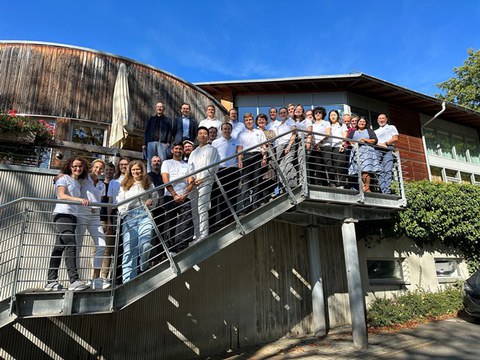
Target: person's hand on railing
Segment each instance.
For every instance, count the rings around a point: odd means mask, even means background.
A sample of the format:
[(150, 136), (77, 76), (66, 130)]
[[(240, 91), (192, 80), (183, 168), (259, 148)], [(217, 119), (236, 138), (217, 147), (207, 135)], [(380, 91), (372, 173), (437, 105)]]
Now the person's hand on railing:
[(91, 202), (89, 201), (91, 200), (85, 199), (81, 199), (81, 202), (83, 206), (89, 206)]
[(153, 200), (150, 198), (145, 201), (145, 205), (149, 208), (151, 208), (153, 204)]

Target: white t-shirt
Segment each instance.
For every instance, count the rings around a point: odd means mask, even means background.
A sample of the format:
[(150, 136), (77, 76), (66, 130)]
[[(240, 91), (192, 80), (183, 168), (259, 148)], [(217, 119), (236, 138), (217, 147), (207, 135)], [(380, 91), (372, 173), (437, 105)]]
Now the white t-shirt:
[[(238, 121), (234, 122), (232, 121), (228, 121), (232, 126), (231, 138), (236, 139), (241, 132), (245, 130), (245, 125), (242, 123)], [(221, 138), (219, 135), (218, 139)], [(219, 134), (221, 134), (220, 131)]]
[[(134, 197), (143, 193), (147, 190), (155, 188), (152, 183), (148, 189), (143, 189), (142, 184), (138, 183), (134, 183), (129, 190), (125, 190), (122, 186), (116, 199), (115, 203), (118, 203), (124, 200)], [(117, 211), (121, 214), (123, 214), (130, 210), (141, 207), (141, 203), (140, 199), (145, 201), (152, 197), (153, 201), (153, 205), (155, 206), (158, 199), (158, 194), (155, 192), (143, 195), (130, 202), (119, 206)]]
[(331, 130), (332, 128), (331, 135), (337, 137), (339, 137), (340, 138), (335, 138), (331, 137), (329, 140), (331, 146), (334, 147), (339, 147), (342, 145), (343, 141), (341, 138), (344, 136), (344, 132), (347, 132), (347, 129), (345, 125), (341, 125), (341, 124), (337, 122), (337, 123), (331, 125)]
[(398, 131), (394, 125), (391, 125), (387, 124), (375, 130), (375, 134), (377, 135), (378, 143), (385, 143), (390, 140), (394, 136), (399, 134)]
[[(236, 154), (239, 143), (237, 140), (232, 137), (228, 140), (222, 136), (222, 137), (213, 141), (212, 146), (216, 148), (218, 152), (220, 159), (224, 159)], [(220, 167), (237, 167), (237, 158), (235, 157), (221, 164)]]
[(121, 182), (123, 181), (124, 177), (124, 175), (121, 175), (118, 179), (114, 179), (110, 181), (108, 190), (107, 195), (107, 196), (111, 197), (114, 204), (116, 203), (116, 199), (119, 193), (121, 186)]
[(189, 169), (190, 173), (194, 173), (193, 176), (198, 180), (210, 181), (212, 182), (215, 180), (210, 175), (218, 170), (218, 166), (204, 170), (198, 173), (195, 173), (199, 169), (203, 168), (220, 161), (220, 157), (216, 148), (209, 144), (205, 144), (207, 145), (199, 146), (192, 151), (188, 160)]
[(250, 130), (247, 129), (240, 133), (237, 139), (239, 143), (243, 148), (243, 150), (254, 147), (254, 148), (248, 151), (249, 153), (260, 152), (262, 151), (261, 146), (255, 146), (261, 143), (266, 141), (266, 138), (264, 132), (258, 129), (254, 129)]
[(285, 123), (280, 122), (276, 128), (275, 127), (276, 135), (279, 136), (275, 142), (274, 146), (276, 146), (288, 143), (292, 135), (292, 132), (288, 133), (290, 130), (295, 129), (296, 126), (295, 121), (290, 118), (288, 118), (285, 122)]
[(212, 127), (216, 127), (217, 129), (217, 138), (219, 138), (221, 134), (221, 127), (222, 123), (220, 120), (214, 119), (210, 119), (206, 118), (199, 123), (199, 127), (205, 126), (208, 130), (209, 129)]
[[(162, 163), (161, 170), (161, 174), (168, 173), (169, 175), (169, 180), (170, 182), (185, 176), (189, 174), (189, 167), (187, 162), (171, 159), (170, 160), (166, 160)], [(185, 193), (187, 186), (187, 178), (177, 181), (172, 184), (174, 190), (178, 195), (182, 195)], [(172, 196), (169, 191), (165, 187), (165, 196)]]
[[(323, 120), (317, 121), (316, 120), (313, 124), (313, 132), (315, 133), (326, 134), (327, 130), (327, 129), (331, 128), (331, 126), (330, 122), (322, 119)], [(316, 144), (320, 143), (325, 137), (325, 135), (321, 135), (315, 134), (314, 136), (315, 142), (314, 140), (315, 144)]]
[[(70, 196), (75, 197), (81, 198), (81, 183), (68, 175), (65, 174), (55, 182), (55, 186), (56, 192), (58, 187), (65, 187), (65, 194)], [(56, 214), (66, 214), (77, 215), (81, 205), (60, 204), (56, 204), (53, 212)], [(57, 199), (58, 197), (58, 193), (57, 191)]]

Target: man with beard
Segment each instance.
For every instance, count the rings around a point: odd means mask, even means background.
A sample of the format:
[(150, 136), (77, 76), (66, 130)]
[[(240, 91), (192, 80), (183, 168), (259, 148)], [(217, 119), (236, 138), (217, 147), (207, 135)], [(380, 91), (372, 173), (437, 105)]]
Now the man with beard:
[(189, 140), (184, 140), (183, 143), (183, 161), (188, 162), (190, 155), (194, 149), (195, 147), (193, 142)]
[[(154, 219), (156, 225), (160, 233), (164, 232), (163, 231), (165, 219), (164, 200), (164, 190), (162, 189), (157, 191), (158, 195), (158, 202), (156, 207), (151, 210), (152, 215)], [(151, 170), (148, 174), (155, 188), (163, 185), (163, 182), (161, 172), (161, 168), (162, 162), (159, 156), (154, 156), (151, 161)], [(163, 251), (160, 248), (161, 245), (159, 240), (155, 232), (152, 241), (153, 248), (150, 254), (150, 259), (158, 262), (158, 255)]]

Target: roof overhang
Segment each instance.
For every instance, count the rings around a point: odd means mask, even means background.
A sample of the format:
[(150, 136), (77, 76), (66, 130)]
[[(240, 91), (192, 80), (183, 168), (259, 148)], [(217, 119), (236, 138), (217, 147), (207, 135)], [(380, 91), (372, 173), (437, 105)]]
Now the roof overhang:
[[(194, 83), (215, 97), (219, 97), (223, 94), (233, 93), (234, 95), (251, 94), (274, 93), (325, 92), (345, 91), (372, 98), (389, 103), (398, 105), (429, 115), (433, 116), (441, 110), (442, 100), (414, 91), (363, 73), (352, 73), (352, 74), (283, 78), (230, 81), (206, 82)], [(471, 127), (480, 128), (480, 113), (452, 103), (446, 102), (446, 110), (441, 117), (445, 119)]]

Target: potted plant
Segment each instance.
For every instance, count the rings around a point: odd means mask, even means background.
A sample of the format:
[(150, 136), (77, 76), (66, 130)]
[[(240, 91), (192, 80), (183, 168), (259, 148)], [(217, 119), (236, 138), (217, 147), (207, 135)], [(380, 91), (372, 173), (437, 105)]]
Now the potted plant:
[(17, 114), (16, 110), (10, 110), (7, 112), (0, 112), (0, 141), (11, 143), (22, 143), (30, 144), (42, 147), (46, 147), (53, 142), (54, 131), (54, 127), (44, 120), (42, 119), (38, 120), (31, 119)]

